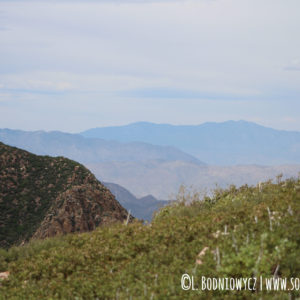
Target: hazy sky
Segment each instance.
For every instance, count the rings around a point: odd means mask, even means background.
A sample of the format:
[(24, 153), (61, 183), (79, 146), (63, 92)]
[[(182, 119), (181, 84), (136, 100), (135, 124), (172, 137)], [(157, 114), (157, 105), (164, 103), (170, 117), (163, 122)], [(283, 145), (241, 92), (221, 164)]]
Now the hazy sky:
[(43, 129), (76, 132), (92, 127), (123, 124), (139, 121), (179, 124), (199, 124), (207, 121), (246, 120), (281, 129), (300, 130), (300, 0), (217, 0), (113, 1), (70, 1), (4, 1), (0, 0), (0, 128), (17, 128), (27, 130)]

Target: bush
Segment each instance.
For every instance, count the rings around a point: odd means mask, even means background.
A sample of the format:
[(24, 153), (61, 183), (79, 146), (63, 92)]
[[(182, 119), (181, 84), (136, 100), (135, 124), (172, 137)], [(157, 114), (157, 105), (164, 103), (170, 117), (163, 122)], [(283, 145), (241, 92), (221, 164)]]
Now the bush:
[(127, 225), (117, 224), (100, 228), (91, 233), (69, 235), (61, 238), (47, 240), (30, 244), (26, 247), (11, 248), (7, 253), (6, 265), (11, 274), (8, 280), (3, 281), (0, 290), (0, 296), (5, 295), (9, 299), (174, 299), (287, 299), (300, 296), (299, 292), (275, 291), (200, 291), (183, 291), (180, 283), (182, 274), (187, 273), (196, 278), (195, 287), (199, 287), (199, 280), (202, 276), (211, 277), (230, 277), (235, 278), (260, 276), (267, 277), (278, 276), (282, 278), (299, 277), (300, 271), (300, 192), (297, 188), (300, 184), (299, 180), (292, 179), (275, 184), (268, 182), (256, 187), (244, 186), (238, 189), (233, 186), (225, 190), (217, 190), (213, 196), (190, 202), (181, 200), (160, 210), (152, 223), (146, 226), (136, 222)]

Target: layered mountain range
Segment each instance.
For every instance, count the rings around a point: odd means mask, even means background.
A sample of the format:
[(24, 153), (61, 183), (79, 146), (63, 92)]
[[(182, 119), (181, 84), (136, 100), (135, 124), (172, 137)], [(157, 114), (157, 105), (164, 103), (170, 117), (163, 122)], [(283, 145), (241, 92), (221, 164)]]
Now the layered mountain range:
[(208, 164), (215, 165), (256, 164), (267, 165), (292, 164), (300, 164), (300, 132), (279, 130), (266, 127), (251, 122), (241, 121), (229, 121), (221, 123), (216, 123), (210, 122), (199, 125), (181, 125), (157, 124), (145, 122), (134, 123), (124, 126), (106, 127), (90, 129), (81, 133), (83, 136), (91, 138), (99, 138), (124, 142), (139, 141), (158, 145), (173, 146), (189, 154), (194, 156)]
[[(192, 185), (197, 189), (213, 189), (216, 185), (224, 187), (230, 184), (252, 184), (273, 178), (281, 172), (286, 177), (296, 177), (300, 169), (300, 133), (267, 128), (253, 123), (242, 121), (230, 121), (221, 123), (205, 123), (200, 125), (180, 126), (140, 122), (123, 126), (98, 128), (88, 130), (79, 134), (72, 134), (60, 132), (50, 132), (38, 131), (32, 132), (16, 130), (0, 129), (0, 140), (10, 145), (19, 147), (37, 154), (61, 156), (76, 160), (88, 167), (96, 175), (99, 180), (120, 185), (130, 191), (136, 199), (151, 195), (157, 199), (173, 199), (181, 184)], [(133, 207), (136, 202), (133, 197)]]
[(188, 161), (197, 164), (204, 164), (193, 156), (186, 153), (171, 146), (162, 146), (149, 144), (142, 142), (129, 142), (127, 143), (96, 138), (87, 138), (78, 134), (73, 134), (56, 131), (51, 132), (39, 131), (28, 131), (5, 129), (0, 129), (0, 141), (7, 144), (24, 149), (39, 155), (63, 156), (84, 163), (94, 163), (112, 161), (138, 161), (153, 160), (172, 161), (177, 160)]

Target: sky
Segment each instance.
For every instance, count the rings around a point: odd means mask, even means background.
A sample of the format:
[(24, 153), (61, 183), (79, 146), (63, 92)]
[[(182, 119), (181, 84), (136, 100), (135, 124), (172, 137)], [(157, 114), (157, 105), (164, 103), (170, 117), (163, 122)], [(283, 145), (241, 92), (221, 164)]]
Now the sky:
[(0, 1), (0, 128), (31, 130), (59, 130), (69, 132), (79, 132), (92, 127), (121, 125), (139, 121), (176, 124), (200, 124), (208, 121), (245, 120), (279, 129), (300, 131), (300, 17), (300, 0), (290, 0), (127, 0), (74, 0)]

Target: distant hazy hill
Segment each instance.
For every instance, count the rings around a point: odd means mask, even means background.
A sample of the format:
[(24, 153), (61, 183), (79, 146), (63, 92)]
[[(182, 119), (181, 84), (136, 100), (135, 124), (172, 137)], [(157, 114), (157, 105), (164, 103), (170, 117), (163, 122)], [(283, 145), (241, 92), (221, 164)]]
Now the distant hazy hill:
[[(296, 176), (300, 170), (300, 165), (286, 165), (267, 167), (249, 163), (254, 160), (254, 153), (246, 155), (247, 149), (235, 154), (220, 151), (213, 148), (205, 154), (213, 158), (220, 159), (224, 155), (224, 161), (231, 159), (240, 159), (244, 156), (245, 165), (229, 166), (208, 166), (193, 157), (174, 148), (158, 146), (137, 142), (125, 143), (83, 137), (79, 135), (59, 132), (28, 132), (4, 129), (0, 130), (0, 141), (4, 141), (8, 144), (29, 150), (37, 154), (60, 155), (79, 161), (92, 170), (99, 180), (118, 184), (129, 190), (138, 198), (151, 194), (157, 199), (168, 199), (177, 192), (180, 184), (193, 185), (198, 188), (213, 188), (216, 182), (223, 187), (229, 184), (241, 185), (246, 183), (251, 184), (272, 178), (282, 172), (287, 177)], [(256, 149), (263, 149), (267, 154), (260, 156), (261, 160), (266, 161), (274, 156), (272, 148), (266, 145), (264, 149), (260, 146)], [(261, 127), (255, 124), (240, 122), (229, 122), (222, 124), (215, 124), (216, 127), (228, 125)], [(185, 142), (190, 145), (199, 143), (199, 138), (189, 139)], [(281, 157), (292, 159), (293, 155), (287, 150)], [(165, 127), (176, 127), (176, 126), (147, 124), (144, 126)], [(232, 142), (240, 145), (236, 148), (243, 148), (244, 140)], [(219, 138), (225, 142), (230, 146), (226, 139)], [(298, 149), (294, 141), (294, 149)], [(300, 155), (298, 150), (294, 156)], [(143, 213), (147, 214), (147, 208)], [(221, 142), (216, 140), (217, 144)]]
[(255, 165), (221, 166), (202, 166), (187, 162), (179, 161), (162, 162), (158, 161), (148, 161), (146, 162), (110, 162), (94, 164), (88, 164), (87, 166), (96, 176), (104, 181), (113, 182), (125, 187), (137, 196), (140, 197), (151, 194), (158, 199), (174, 199), (174, 194), (176, 194), (181, 184), (184, 184), (188, 186), (192, 185), (198, 189), (214, 189), (216, 184), (221, 187), (225, 187), (231, 184), (239, 186), (245, 184), (256, 184), (257, 182), (275, 178), (278, 174), (283, 173), (285, 177), (297, 177), (300, 170), (300, 165), (259, 166)]
[(4, 129), (0, 129), (0, 141), (12, 146), (16, 146), (39, 155), (63, 156), (84, 163), (93, 163), (111, 161), (130, 161), (159, 160), (181, 160), (195, 163), (202, 164), (198, 159), (173, 147), (167, 146), (156, 146), (140, 142), (121, 143), (114, 141), (108, 141), (101, 139), (90, 139), (77, 134), (72, 134), (55, 131), (51, 132), (37, 131), (33, 132), (17, 130)]
[(91, 231), (99, 225), (109, 223), (113, 221), (121, 221), (127, 218), (127, 211), (116, 200), (109, 190), (99, 182), (91, 172), (77, 162), (61, 157), (38, 156), (22, 150), (0, 143), (0, 248), (26, 241), (32, 237), (37, 238), (43, 238), (65, 233)]
[(140, 141), (158, 145), (168, 145), (176, 147), (204, 161), (209, 164), (230, 165), (235, 164), (260, 164), (267, 165), (295, 163), (300, 163), (300, 132), (285, 131), (268, 128), (252, 123), (244, 121), (228, 121), (223, 123), (205, 123), (200, 125), (182, 126), (177, 126), (165, 124), (157, 124), (142, 122), (124, 126), (112, 127), (94, 128), (81, 133), (85, 137), (100, 138), (125, 142), (136, 141)]
[(158, 200), (154, 197), (152, 195), (148, 195), (139, 199), (123, 187), (117, 184), (112, 183), (102, 182), (112, 193), (124, 208), (131, 212), (131, 213), (135, 218), (151, 221), (154, 212), (158, 210), (161, 207), (168, 204), (168, 201)]

